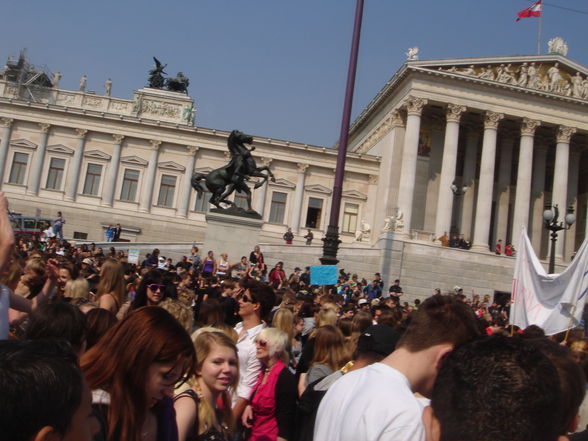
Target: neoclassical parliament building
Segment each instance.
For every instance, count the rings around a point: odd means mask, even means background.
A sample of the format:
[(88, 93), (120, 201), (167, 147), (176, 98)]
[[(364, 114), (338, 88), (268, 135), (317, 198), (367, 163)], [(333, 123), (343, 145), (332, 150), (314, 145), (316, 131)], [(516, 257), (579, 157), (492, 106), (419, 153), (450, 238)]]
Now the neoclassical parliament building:
[[(461, 285), (466, 293), (487, 294), (510, 291), (514, 258), (493, 254), (497, 240), (517, 246), (521, 228), (525, 228), (540, 259), (548, 258), (549, 238), (541, 217), (546, 204), (557, 204), (563, 214), (572, 206), (577, 219), (570, 229), (559, 233), (555, 258), (560, 270), (586, 237), (588, 185), (588, 69), (559, 54), (405, 61), (351, 126), (339, 227), (341, 233), (340, 266), (369, 279), (378, 270), (388, 283), (399, 277), (407, 295), (425, 296), (438, 286), (445, 291)], [(132, 99), (112, 98), (109, 86), (104, 94), (87, 91), (82, 81), (78, 92), (59, 89), (59, 76), (26, 69), (26, 60), (9, 60), (0, 76), (0, 184), (14, 211), (33, 216), (39, 208), (43, 216), (53, 216), (58, 209), (66, 216), (65, 236), (76, 240), (103, 240), (106, 225), (121, 223), (122, 238), (134, 242), (203, 242), (207, 230), (208, 194), (199, 197), (189, 184), (192, 173), (210, 171), (227, 163), (227, 132), (197, 126), (195, 101), (186, 94), (144, 87), (135, 91)], [(317, 264), (329, 216), (337, 149), (268, 138), (254, 132), (255, 159), (271, 168), (277, 180), (253, 191), (253, 206), (262, 216), (260, 242), (269, 260), (284, 260), (288, 267)], [(444, 234), (462, 235), (473, 244), (470, 250), (443, 247), (438, 238)], [(284, 246), (282, 236), (289, 226), (297, 236), (294, 245)], [(305, 246), (303, 237), (310, 228), (316, 238), (311, 246)], [(237, 193), (234, 204), (244, 206), (244, 197)]]

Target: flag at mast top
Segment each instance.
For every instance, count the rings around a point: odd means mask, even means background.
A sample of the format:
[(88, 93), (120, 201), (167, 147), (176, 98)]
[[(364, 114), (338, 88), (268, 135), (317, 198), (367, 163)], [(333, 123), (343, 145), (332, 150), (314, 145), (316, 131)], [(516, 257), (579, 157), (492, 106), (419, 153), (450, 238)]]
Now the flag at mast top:
[(517, 23), (520, 19), (524, 18), (533, 17), (541, 17), (542, 11), (542, 0), (539, 0), (527, 8), (517, 13), (518, 18), (516, 19)]

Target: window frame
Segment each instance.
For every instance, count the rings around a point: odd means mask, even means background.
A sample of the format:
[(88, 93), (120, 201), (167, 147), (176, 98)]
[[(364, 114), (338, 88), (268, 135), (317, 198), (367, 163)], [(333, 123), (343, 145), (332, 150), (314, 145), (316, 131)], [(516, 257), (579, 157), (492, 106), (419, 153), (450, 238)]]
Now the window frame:
[[(68, 163), (67, 158), (55, 155), (51, 155), (47, 157), (48, 162), (48, 166), (47, 171), (45, 174), (44, 179), (45, 184), (44, 189), (55, 191), (63, 191)], [(52, 167), (51, 167), (53, 160), (63, 160), (63, 167), (61, 170), (61, 175), (59, 177), (59, 184), (54, 187), (49, 187), (49, 181), (51, 177)]]
[[(354, 234), (357, 230), (359, 224), (360, 210), (360, 205), (359, 203), (343, 201), (343, 210), (341, 220), (341, 232), (344, 234)], [(355, 228), (351, 230), (346, 229), (346, 217), (348, 214), (355, 215)], [(349, 212), (347, 209), (348, 206), (356, 206), (356, 212), (354, 213)]]
[[(166, 208), (174, 208), (177, 194), (176, 190), (179, 184), (178, 174), (163, 173), (163, 171), (159, 176), (159, 186), (158, 191), (157, 202), (156, 206)], [(169, 189), (171, 186), (163, 183), (164, 177), (170, 177), (174, 179), (174, 184), (172, 189), (171, 199), (168, 206)], [(163, 204), (161, 199), (162, 195), (162, 191), (164, 187), (168, 188), (166, 192), (167, 194), (165, 198), (166, 204)]]
[[(141, 181), (141, 170), (135, 168), (127, 167), (123, 167), (121, 172), (120, 183), (121, 181), (119, 192), (119, 201), (123, 202), (127, 202), (136, 203)], [(123, 198), (123, 193), (125, 190), (125, 177), (127, 171), (137, 172), (137, 178), (135, 182), (135, 190), (133, 199), (129, 199)], [(132, 183), (131, 186), (132, 189)]]
[[(102, 191), (103, 179), (102, 179), (105, 169), (105, 164), (100, 162), (89, 160), (85, 162), (85, 172), (83, 182), (81, 182), (82, 187), (80, 194), (84, 196), (95, 197), (100, 197)], [(88, 180), (90, 165), (99, 166), (101, 170), (100, 173), (98, 183), (96, 190), (96, 194), (86, 192), (86, 187)], [(92, 184), (92, 188), (94, 187)]]
[[(268, 213), (268, 222), (276, 224), (285, 224), (286, 212), (287, 205), (288, 201), (288, 193), (286, 192), (276, 190), (272, 190), (272, 191)], [(282, 206), (282, 217), (281, 221), (271, 218), (274, 213), (274, 203), (275, 201), (273, 196), (277, 194), (281, 194), (285, 197), (283, 202), (277, 201), (276, 203)]]
[[(12, 185), (19, 185), (23, 186), (26, 185), (28, 178), (28, 174), (30, 166), (30, 162), (32, 158), (32, 154), (28, 151), (17, 150), (13, 150), (9, 168), (7, 175), (6, 183)], [(17, 154), (27, 155), (27, 161), (24, 167), (24, 170), (22, 174), (22, 182), (12, 182), (11, 178), (13, 174), (13, 168), (15, 163), (15, 159)]]

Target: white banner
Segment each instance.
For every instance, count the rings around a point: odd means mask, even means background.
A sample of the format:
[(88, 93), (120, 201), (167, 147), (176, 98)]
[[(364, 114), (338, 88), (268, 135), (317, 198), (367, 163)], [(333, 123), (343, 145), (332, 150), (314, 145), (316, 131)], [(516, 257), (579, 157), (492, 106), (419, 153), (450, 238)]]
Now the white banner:
[(523, 329), (533, 324), (542, 328), (547, 335), (552, 335), (576, 326), (580, 323), (588, 290), (588, 241), (584, 241), (571, 264), (560, 274), (547, 274), (534, 252), (524, 228), (520, 237), (512, 289), (511, 323)]

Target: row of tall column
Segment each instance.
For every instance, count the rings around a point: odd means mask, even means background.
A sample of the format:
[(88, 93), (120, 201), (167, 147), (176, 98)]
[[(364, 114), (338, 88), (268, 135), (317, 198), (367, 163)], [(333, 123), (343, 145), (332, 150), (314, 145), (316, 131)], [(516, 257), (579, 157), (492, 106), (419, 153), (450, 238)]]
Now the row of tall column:
[[(38, 196), (41, 185), (41, 177), (46, 158), (46, 154), (51, 126), (50, 124), (39, 123), (40, 137), (39, 142), (31, 163), (31, 168), (28, 174), (27, 193), (34, 196)], [(71, 201), (76, 200), (79, 185), (88, 130), (84, 129), (75, 129), (77, 144), (70, 162), (68, 171), (69, 179), (65, 188), (65, 199)], [(113, 206), (120, 168), (120, 161), (125, 135), (113, 134), (114, 146), (112, 155), (102, 188), (102, 206)], [(150, 140), (150, 148), (151, 154), (149, 159), (139, 202), (139, 210), (143, 212), (150, 212), (153, 198), (159, 153), (162, 142), (158, 140)], [(188, 157), (186, 173), (179, 199), (177, 214), (181, 217), (187, 217), (191, 192), (191, 176), (194, 169), (198, 147), (187, 146)], [(10, 118), (0, 118), (0, 124), (2, 137), (0, 143), (0, 186), (4, 179), (14, 120)]]
[[(473, 229), (473, 249), (488, 250), (489, 244), (493, 197), (496, 189), (498, 194), (497, 207), (508, 206), (509, 195), (514, 138), (505, 136), (501, 144), (501, 164), (496, 185), (494, 181), (496, 160), (498, 127), (505, 116), (501, 112), (486, 111), (484, 115), (483, 137), (479, 178), (475, 180), (478, 134), (474, 132), (468, 132), (464, 161), (463, 184), (469, 189), (464, 197), (461, 221), (464, 233), (470, 235)], [(542, 211), (536, 204), (538, 193), (542, 193), (544, 184), (546, 147), (536, 147), (534, 141), (536, 129), (541, 125), (540, 121), (523, 117), (520, 128), (520, 144), (518, 158), (517, 179), (512, 217), (512, 239), (516, 247), (522, 228), (536, 231), (537, 223), (542, 221), (539, 216), (530, 217), (530, 213)], [(450, 231), (455, 196), (451, 188), (456, 178), (457, 157), (461, 117), (467, 109), (462, 105), (449, 103), (447, 107), (445, 133), (436, 209), (435, 228), (436, 237)], [(407, 115), (398, 194), (398, 205), (404, 217), (404, 235), (408, 236), (411, 224), (421, 117), (427, 99), (410, 97), (405, 103)], [(570, 139), (577, 129), (560, 125), (557, 130), (557, 141), (553, 182), (552, 203), (559, 206), (560, 212), (565, 213), (568, 203), (576, 198), (576, 192), (568, 190), (568, 181), (575, 174), (577, 183), (578, 170), (570, 170)], [(497, 210), (496, 217), (497, 233), (499, 237), (506, 237), (506, 226), (508, 222), (508, 210)], [(556, 257), (563, 258), (564, 239), (557, 242)]]

